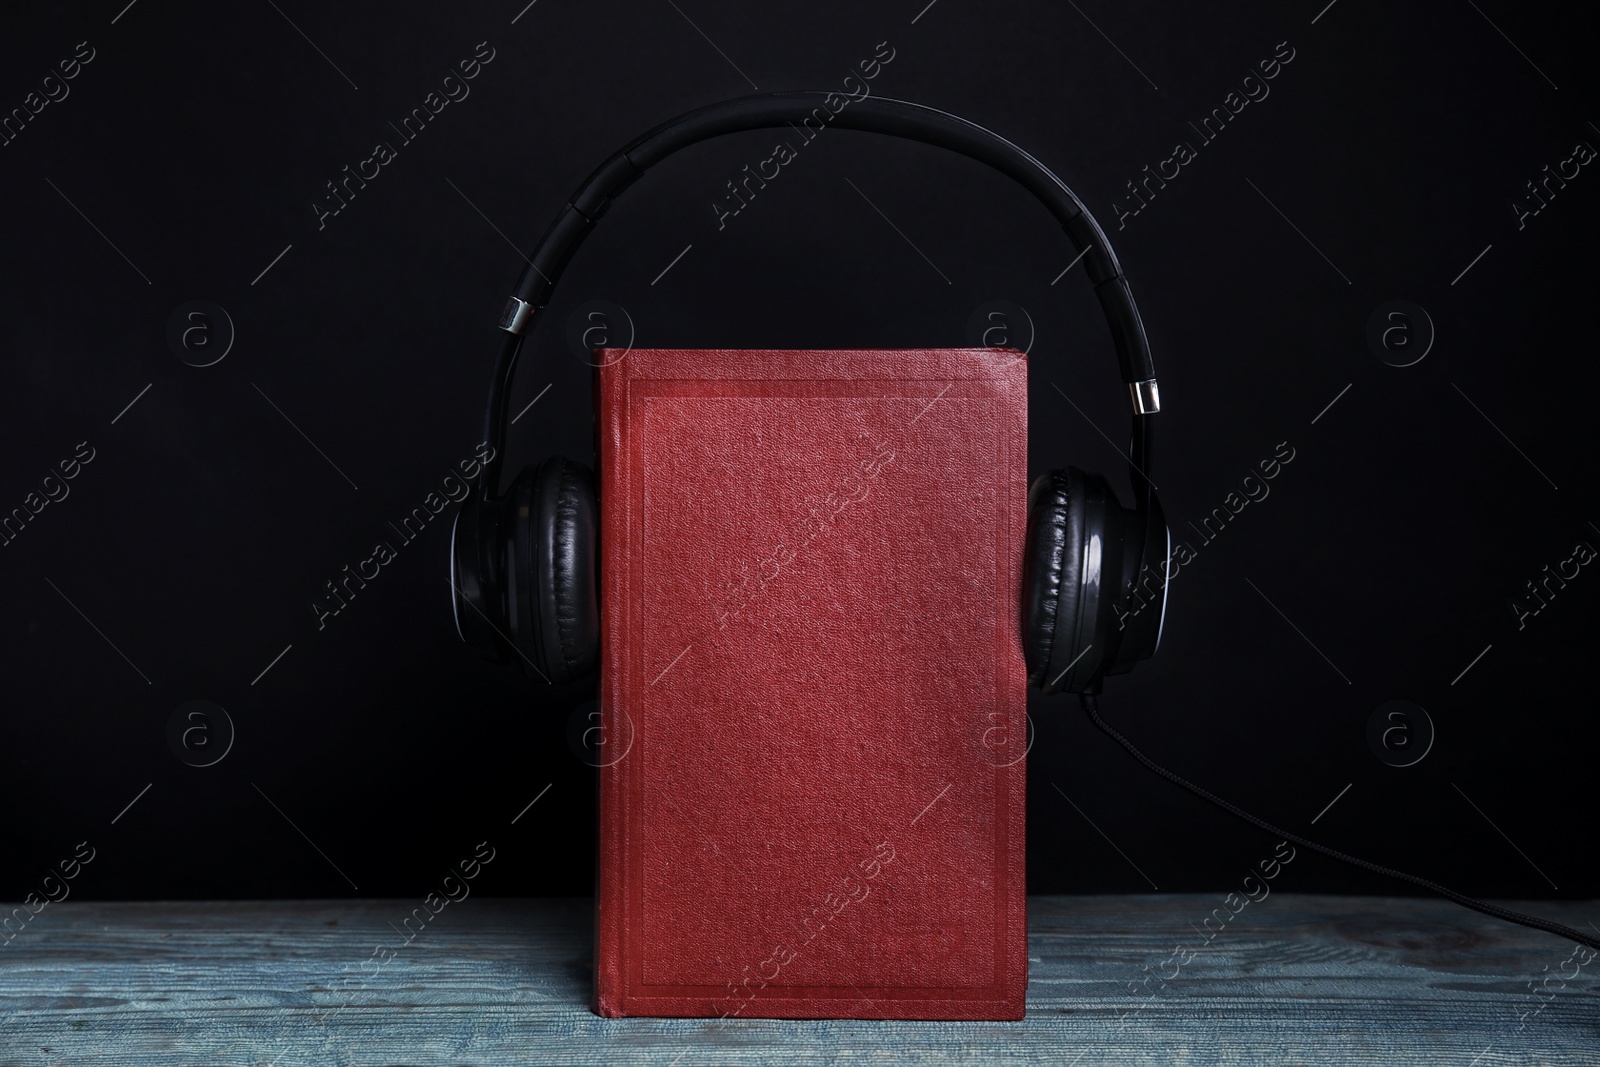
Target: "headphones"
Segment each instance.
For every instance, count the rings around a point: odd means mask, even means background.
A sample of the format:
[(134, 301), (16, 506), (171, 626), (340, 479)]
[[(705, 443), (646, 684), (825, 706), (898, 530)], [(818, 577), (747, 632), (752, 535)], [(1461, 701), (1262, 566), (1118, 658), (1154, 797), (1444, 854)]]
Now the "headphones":
[[(1150, 476), (1159, 395), (1147, 338), (1125, 276), (1101, 227), (1061, 179), (1023, 150), (985, 128), (931, 107), (874, 97), (830, 108), (839, 93), (788, 92), (745, 96), (694, 110), (653, 129), (601, 164), (577, 190), (541, 239), (499, 321), (504, 336), (488, 399), (485, 440), (503, 445), (511, 382), (525, 325), (547, 302), (567, 262), (616, 197), (649, 168), (682, 149), (715, 136), (808, 120), (914, 140), (946, 148), (987, 164), (1025, 186), (1059, 221), (1078, 250), (1107, 318), (1134, 412), (1129, 460), (1135, 507), (1124, 509), (1103, 477), (1071, 467), (1041, 475), (1029, 489), (1021, 623), (1029, 683), (1045, 692), (1098, 693), (1104, 675), (1125, 673), (1156, 652), (1164, 619), (1170, 537)], [(458, 511), (452, 533), (451, 561), (454, 619), (461, 639), (500, 663), (518, 655), (534, 677), (555, 684), (574, 682), (595, 670), (599, 641), (596, 553), (598, 511), (594, 474), (579, 464), (559, 456), (520, 471), (504, 495), (496, 495), (502, 447), (485, 464), (477, 492)], [(1127, 609), (1141, 581), (1144, 594), (1160, 602)]]
[[(504, 334), (488, 399), (485, 440), (503, 444), (510, 387), (523, 329), (534, 312), (545, 306), (564, 266), (615, 197), (650, 167), (681, 149), (717, 135), (810, 120), (942, 146), (987, 164), (1020, 182), (1052, 212), (1077, 247), (1108, 320), (1134, 412), (1129, 460), (1135, 507), (1123, 508), (1103, 477), (1070, 467), (1040, 476), (1029, 489), (1021, 625), (1029, 683), (1046, 693), (1075, 692), (1093, 724), (1153, 772), (1271, 835), (1348, 864), (1423, 888), (1475, 911), (1600, 949), (1600, 939), (1558, 923), (1478, 900), (1429, 880), (1351, 856), (1258, 818), (1154, 762), (1100, 715), (1097, 698), (1105, 675), (1125, 673), (1157, 651), (1166, 607), (1170, 535), (1150, 475), (1159, 396), (1147, 339), (1124, 274), (1100, 226), (1065, 183), (1020, 148), (980, 126), (933, 108), (873, 97), (829, 108), (837, 93), (793, 92), (746, 96), (691, 111), (648, 132), (599, 166), (576, 192), (543, 236), (498, 324)], [(594, 476), (587, 468), (559, 456), (521, 471), (503, 496), (497, 496), (500, 448), (485, 462), (477, 492), (462, 505), (452, 530), (451, 580), (456, 628), (463, 641), (500, 663), (519, 655), (532, 675), (555, 684), (577, 681), (592, 672), (598, 659), (599, 621), (596, 574), (597, 506)]]

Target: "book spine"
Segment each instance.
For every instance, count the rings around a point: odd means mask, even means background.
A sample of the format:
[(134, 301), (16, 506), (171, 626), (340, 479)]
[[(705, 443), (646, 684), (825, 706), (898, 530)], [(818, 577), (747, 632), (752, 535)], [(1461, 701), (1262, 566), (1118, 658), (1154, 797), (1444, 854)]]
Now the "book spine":
[[(626, 604), (619, 591), (626, 587), (629, 539), (626, 518), (629, 473), (625, 429), (628, 359), (623, 359), (596, 369), (594, 389), (597, 477), (601, 505), (599, 542), (602, 619), (600, 689), (599, 694), (602, 728), (607, 741), (626, 741), (622, 722), (629, 682), (623, 635)], [(626, 883), (625, 848), (627, 754), (619, 760), (604, 759), (598, 771), (594, 993), (593, 1008), (599, 1016), (614, 1017), (626, 1014), (623, 951)]]

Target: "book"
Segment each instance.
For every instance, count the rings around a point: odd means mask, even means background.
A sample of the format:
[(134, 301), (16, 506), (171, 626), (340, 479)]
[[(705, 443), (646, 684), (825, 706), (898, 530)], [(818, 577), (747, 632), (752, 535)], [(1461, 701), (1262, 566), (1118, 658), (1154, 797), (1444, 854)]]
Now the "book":
[(1027, 975), (1024, 816), (1027, 727), (1020, 593), (1026, 518), (1027, 365), (1015, 349), (848, 350), (602, 350), (595, 389), (600, 521), (602, 767), (600, 773), (594, 1010), (604, 1016), (1001, 1020), (1022, 1018)]

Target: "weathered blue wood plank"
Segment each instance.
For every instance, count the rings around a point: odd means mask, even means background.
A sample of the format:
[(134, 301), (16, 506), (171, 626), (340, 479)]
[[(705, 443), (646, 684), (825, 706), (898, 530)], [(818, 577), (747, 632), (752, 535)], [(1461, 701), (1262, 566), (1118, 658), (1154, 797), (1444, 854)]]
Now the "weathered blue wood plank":
[[(953, 1023), (607, 1020), (589, 1014), (591, 916), (588, 902), (472, 898), (445, 910), (379, 970), (370, 962), (375, 944), (395, 945), (410, 901), (52, 904), (0, 950), (0, 1062), (6, 1065), (355, 1064), (820, 1064), (878, 1062), (918, 1064), (1168, 1064), (1401, 1063), (1598, 1065), (1600, 1056), (1600, 961), (1567, 943), (1428, 900), (1278, 895), (1246, 907), (1206, 943), (1202, 924), (1221, 903), (1214, 896), (1032, 898), (1028, 1019), (1019, 1023)], [(1600, 919), (1600, 903), (1516, 904), (1578, 927)]]

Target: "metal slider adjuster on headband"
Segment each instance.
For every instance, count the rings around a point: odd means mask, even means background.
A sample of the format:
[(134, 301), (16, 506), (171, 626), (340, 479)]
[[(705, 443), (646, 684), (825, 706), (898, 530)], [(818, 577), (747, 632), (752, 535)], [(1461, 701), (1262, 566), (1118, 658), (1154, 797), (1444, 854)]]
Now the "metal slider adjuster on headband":
[(1141, 415), (1159, 412), (1160, 408), (1160, 402), (1158, 386), (1156, 378), (1143, 381), (1130, 383), (1128, 385), (1133, 410), (1136, 415)]
[(498, 324), (501, 329), (513, 334), (520, 334), (525, 324), (535, 310), (535, 306), (513, 296), (508, 301), (503, 310)]

